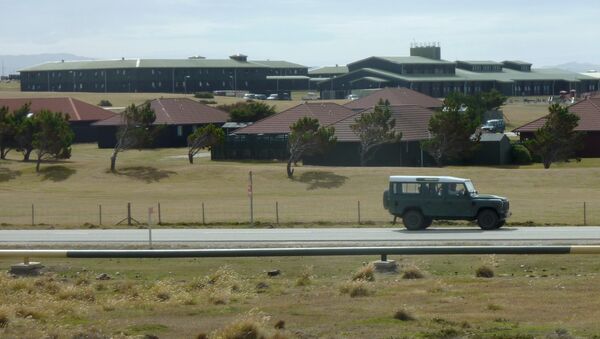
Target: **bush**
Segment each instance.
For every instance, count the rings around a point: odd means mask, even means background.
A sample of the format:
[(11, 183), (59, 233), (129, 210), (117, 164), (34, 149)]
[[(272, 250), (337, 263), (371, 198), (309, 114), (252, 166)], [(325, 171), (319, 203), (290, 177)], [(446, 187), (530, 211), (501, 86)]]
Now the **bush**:
[(111, 102), (108, 100), (104, 99), (99, 102), (98, 106), (105, 107), (111, 107), (113, 106)]
[(409, 312), (403, 309), (399, 309), (401, 310), (396, 311), (394, 315), (394, 319), (400, 320), (403, 321), (414, 321), (415, 319), (415, 317)]
[(402, 276), (403, 279), (420, 279), (424, 278), (424, 274), (416, 267), (410, 267), (405, 270)]
[(196, 92), (194, 95), (195, 98), (208, 99), (213, 99), (214, 97), (213, 93), (209, 92)]
[(213, 100), (199, 100), (200, 103), (208, 105), (215, 104), (217, 104), (217, 101)]
[(367, 287), (367, 285), (365, 281), (358, 280), (360, 281), (355, 281), (347, 283), (341, 286), (340, 291), (343, 294), (349, 294), (351, 298), (358, 297), (367, 296), (371, 293)]
[(312, 266), (306, 266), (296, 281), (296, 286), (307, 286), (311, 284), (312, 283), (313, 275), (313, 270)]
[(375, 268), (373, 264), (369, 264), (369, 265), (364, 266), (355, 273), (352, 279), (354, 281), (360, 280), (363, 281), (373, 281), (375, 280), (374, 271), (375, 273)]
[(511, 155), (513, 164), (522, 165), (527, 165), (532, 163), (532, 157), (530, 152), (524, 145), (520, 144), (513, 144), (511, 148)]
[(479, 277), (486, 278), (490, 278), (494, 277), (494, 273), (493, 269), (488, 266), (480, 266), (476, 271), (476, 276)]

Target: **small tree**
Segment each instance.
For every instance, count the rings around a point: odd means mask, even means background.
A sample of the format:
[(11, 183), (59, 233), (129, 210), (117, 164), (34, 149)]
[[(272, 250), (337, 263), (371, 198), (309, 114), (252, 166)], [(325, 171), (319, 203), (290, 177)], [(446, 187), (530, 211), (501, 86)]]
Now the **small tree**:
[(116, 161), (118, 153), (125, 151), (132, 148), (141, 148), (152, 140), (153, 134), (152, 125), (156, 118), (154, 110), (150, 106), (148, 102), (138, 107), (133, 104), (127, 107), (121, 115), (121, 123), (116, 134), (117, 141), (113, 150), (111, 157), (111, 165), (110, 169), (114, 172), (116, 169)]
[(290, 155), (287, 164), (287, 174), (290, 179), (293, 175), (294, 171), (291, 164), (295, 164), (305, 155), (319, 153), (324, 151), (335, 144), (336, 140), (334, 127), (328, 127), (320, 126), (318, 119), (307, 117), (303, 117), (290, 126), (291, 130), (288, 141), (288, 147)]
[(11, 144), (14, 139), (14, 127), (12, 123), (11, 118), (8, 107), (4, 106), (0, 108), (0, 159), (6, 159), (6, 155), (7, 155), (11, 148)]
[(389, 101), (384, 101), (380, 99), (379, 103), (374, 108), (372, 112), (363, 114), (359, 117), (355, 119), (355, 123), (350, 126), (353, 131), (360, 139), (360, 160), (361, 166), (366, 165), (367, 161), (373, 156), (374, 152), (370, 152), (383, 144), (399, 141), (401, 137), (401, 133), (396, 133), (395, 128), (395, 119), (392, 118)]
[(533, 154), (540, 157), (545, 169), (549, 169), (552, 163), (566, 161), (575, 157), (576, 152), (583, 146), (583, 133), (575, 131), (580, 118), (576, 115), (569, 112), (567, 107), (563, 107), (558, 104), (554, 104), (549, 107), (549, 114), (546, 118), (545, 124), (535, 132), (533, 139), (527, 141), (525, 145)]
[(422, 146), (434, 159), (440, 167), (448, 160), (465, 159), (473, 152), (478, 145), (480, 137), (480, 132), (478, 128), (480, 120), (476, 114), (469, 113), (469, 110), (464, 110), (455, 102), (444, 101), (444, 108), (432, 116), (429, 122), (430, 139), (422, 142)]
[(238, 102), (234, 104), (228, 105), (220, 105), (216, 107), (230, 113), (230, 121), (241, 122), (254, 122), (275, 114), (275, 106), (270, 106), (266, 104), (261, 102), (250, 101), (248, 102)]
[(33, 150), (33, 136), (36, 131), (35, 129), (34, 116), (30, 111), (30, 104), (28, 103), (11, 113), (13, 114), (9, 116), (9, 123), (12, 127), (13, 138), (10, 141), (11, 146), (23, 154), (23, 161), (29, 161), (30, 155)]
[(39, 172), (40, 164), (42, 160), (47, 158), (60, 159), (68, 159), (71, 155), (71, 145), (74, 138), (74, 134), (71, 129), (68, 122), (69, 116), (61, 113), (56, 113), (46, 110), (42, 110), (32, 120), (35, 127), (32, 144), (37, 155), (36, 172)]
[(194, 157), (201, 149), (206, 148), (212, 149), (212, 147), (223, 142), (225, 138), (225, 134), (222, 128), (217, 127), (211, 124), (209, 124), (198, 129), (188, 136), (188, 157), (190, 164), (193, 164)]

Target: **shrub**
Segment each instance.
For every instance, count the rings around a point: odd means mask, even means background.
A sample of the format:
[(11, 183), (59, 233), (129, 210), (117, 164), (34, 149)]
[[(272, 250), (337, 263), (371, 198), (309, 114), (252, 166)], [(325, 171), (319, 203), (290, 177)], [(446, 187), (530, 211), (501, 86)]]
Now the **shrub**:
[(108, 100), (104, 99), (99, 102), (98, 106), (105, 107), (111, 107), (113, 106), (111, 102)]
[(415, 319), (415, 317), (409, 312), (403, 309), (399, 309), (401, 310), (396, 311), (394, 315), (394, 319), (400, 320), (403, 321), (414, 321)]
[(374, 272), (375, 272), (375, 268), (373, 264), (369, 264), (365, 266), (364, 266), (355, 273), (352, 279), (354, 281), (359, 281), (357, 280), (366, 281), (374, 281), (375, 277)]
[(213, 99), (214, 97), (213, 93), (209, 92), (196, 92), (194, 95), (195, 98), (206, 99)]
[(488, 266), (480, 266), (476, 271), (476, 277), (489, 278), (490, 278), (494, 277), (494, 273), (493, 269)]
[(232, 324), (217, 332), (214, 336), (214, 338), (225, 339), (266, 339), (267, 337), (262, 328), (260, 323), (250, 320), (243, 320)]
[(343, 294), (349, 294), (351, 298), (358, 297), (367, 296), (371, 294), (370, 290), (369, 290), (365, 281), (357, 280), (359, 281), (353, 281), (345, 284), (341, 286), (340, 291)]
[(313, 275), (313, 270), (312, 266), (306, 266), (299, 276), (296, 281), (296, 286), (307, 286), (311, 284), (312, 283)]
[(199, 100), (200, 103), (208, 105), (213, 104), (217, 104), (217, 101), (213, 100)]
[(424, 278), (424, 274), (416, 267), (409, 267), (411, 268), (407, 268), (403, 273), (402, 278), (405, 279), (420, 279)]
[(524, 145), (520, 144), (512, 144), (511, 151), (511, 155), (513, 164), (522, 165), (532, 164), (532, 157), (530, 152)]

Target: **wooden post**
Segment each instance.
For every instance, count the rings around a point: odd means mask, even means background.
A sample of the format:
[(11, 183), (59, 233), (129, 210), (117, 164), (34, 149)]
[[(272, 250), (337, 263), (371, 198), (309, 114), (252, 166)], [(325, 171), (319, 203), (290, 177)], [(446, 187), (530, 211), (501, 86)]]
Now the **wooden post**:
[(279, 214), (278, 203), (277, 200), (275, 205), (276, 219), (276, 224), (279, 225)]
[(358, 224), (361, 224), (361, 218), (360, 203), (360, 199), (357, 204), (358, 218)]
[(131, 210), (131, 204), (132, 203), (128, 202), (127, 207), (127, 222), (130, 227), (132, 225)]
[(102, 206), (100, 203), (99, 208), (99, 225), (102, 225)]
[(250, 171), (249, 174), (249, 182), (248, 191), (250, 202), (250, 222), (251, 226), (254, 226), (254, 222), (253, 203), (253, 180), (252, 171)]
[(205, 205), (203, 201), (202, 204), (202, 224), (205, 225)]
[(34, 226), (35, 224), (35, 213), (34, 204), (32, 204), (31, 207), (31, 225)]
[(149, 240), (149, 248), (152, 249), (152, 219), (153, 209), (151, 206), (148, 210), (148, 222)]
[(585, 227), (587, 224), (586, 206), (586, 202), (584, 202), (583, 205), (583, 223)]
[(162, 224), (161, 213), (161, 206), (159, 201), (158, 204), (158, 224), (160, 225)]

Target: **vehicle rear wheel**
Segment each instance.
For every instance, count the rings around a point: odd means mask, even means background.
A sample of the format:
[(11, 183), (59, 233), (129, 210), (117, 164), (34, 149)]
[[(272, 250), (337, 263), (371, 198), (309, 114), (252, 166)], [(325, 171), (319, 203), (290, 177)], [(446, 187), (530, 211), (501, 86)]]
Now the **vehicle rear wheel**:
[(403, 216), (403, 223), (408, 230), (418, 230), (422, 229), (425, 222), (425, 219), (421, 212), (417, 210), (411, 210), (406, 212), (405, 212)]
[(480, 211), (477, 217), (478, 223), (481, 229), (486, 230), (490, 230), (498, 228), (499, 220), (498, 216), (496, 212), (490, 209), (487, 209)]
[(498, 222), (496, 226), (496, 228), (500, 228), (501, 227), (505, 224), (506, 220), (502, 220), (498, 221)]
[(431, 217), (425, 217), (424, 220), (422, 227), (422, 229), (425, 229), (432, 225), (433, 219)]

